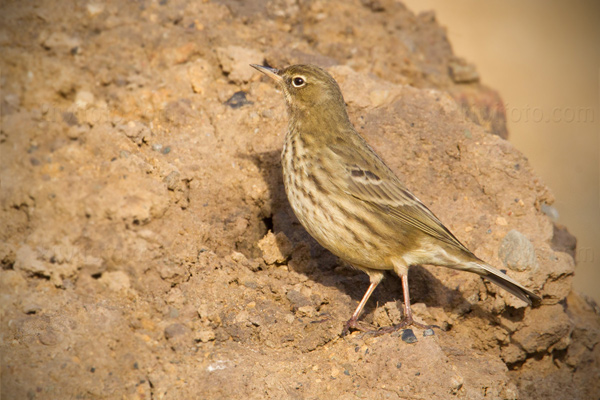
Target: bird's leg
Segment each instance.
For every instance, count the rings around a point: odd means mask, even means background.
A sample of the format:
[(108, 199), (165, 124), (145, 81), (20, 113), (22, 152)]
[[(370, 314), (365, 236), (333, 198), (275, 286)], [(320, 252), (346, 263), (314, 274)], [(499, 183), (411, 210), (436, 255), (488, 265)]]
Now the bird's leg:
[(427, 330), (430, 326), (419, 323), (413, 320), (411, 307), (410, 306), (410, 301), (408, 279), (408, 275), (402, 275), (401, 280), (402, 280), (404, 303), (404, 317), (403, 321), (399, 324), (397, 324), (401, 326), (397, 329), (401, 329), (404, 326), (408, 326), (413, 325)]
[(410, 299), (408, 281), (408, 275), (401, 275), (402, 284), (403, 288), (404, 306), (404, 317), (402, 321), (398, 324), (390, 327), (382, 328), (376, 331), (376, 335), (379, 335), (396, 331), (403, 329), (409, 326), (415, 326), (423, 329), (438, 328), (439, 330), (439, 327), (435, 325), (428, 325), (422, 324), (413, 320), (412, 313), (410, 305)]
[(371, 280), (370, 285), (356, 309), (352, 316), (346, 323), (344, 327), (342, 332), (342, 336), (347, 335), (351, 329), (363, 330), (358, 324), (358, 319), (366, 303), (377, 286), (381, 280), (380, 278), (376, 280)]

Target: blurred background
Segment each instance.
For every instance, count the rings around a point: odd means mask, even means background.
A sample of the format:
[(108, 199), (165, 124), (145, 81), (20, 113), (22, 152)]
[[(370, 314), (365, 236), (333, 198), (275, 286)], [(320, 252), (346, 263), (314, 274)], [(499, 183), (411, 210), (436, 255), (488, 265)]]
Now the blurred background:
[(600, 1), (592, 0), (527, 0), (453, 0), (401, 0), (415, 13), (434, 10), (439, 23), (447, 28), (448, 36), (456, 55), (475, 65), (483, 83), (498, 91), (505, 103), (510, 141), (527, 156), (537, 173), (552, 190), (557, 199), (553, 206), (559, 211), (558, 223), (566, 226), (577, 239), (577, 265), (574, 285), (576, 290), (587, 294), (600, 303), (600, 13)]

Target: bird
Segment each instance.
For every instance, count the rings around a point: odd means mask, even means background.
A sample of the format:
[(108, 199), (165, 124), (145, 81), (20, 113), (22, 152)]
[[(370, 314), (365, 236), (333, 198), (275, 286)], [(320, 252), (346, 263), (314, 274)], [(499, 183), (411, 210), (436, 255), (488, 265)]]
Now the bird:
[(318, 243), (355, 268), (363, 271), (368, 275), (370, 284), (352, 316), (344, 325), (342, 337), (352, 330), (366, 331), (358, 321), (366, 303), (388, 270), (394, 271), (401, 279), (403, 292), (403, 318), (399, 324), (382, 329), (387, 332), (403, 329), (412, 325), (423, 328), (431, 327), (414, 321), (410, 303), (408, 272), (410, 266), (426, 264), (446, 267), (478, 274), (529, 304), (540, 302), (541, 298), (509, 276), (477, 257), (455, 237), (429, 209), (409, 190), (356, 130), (349, 118), (344, 99), (339, 85), (329, 73), (318, 66), (299, 64), (280, 69), (254, 64), (249, 65), (276, 81), (284, 95), (288, 117), (288, 126), (281, 155), (284, 185), (288, 200), (297, 218), (306, 230)]

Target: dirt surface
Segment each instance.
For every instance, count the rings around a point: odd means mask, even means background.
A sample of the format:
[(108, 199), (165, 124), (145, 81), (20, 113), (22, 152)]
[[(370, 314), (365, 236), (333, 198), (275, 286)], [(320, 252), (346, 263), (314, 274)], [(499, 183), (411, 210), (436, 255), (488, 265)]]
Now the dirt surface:
[[(495, 108), (497, 93), (478, 84), (475, 68), (456, 58), (433, 14), (414, 15), (399, 3), (383, 1), (236, 2), (137, 1), (122, 4), (98, 2), (2, 2), (0, 16), (2, 121), (1, 130), (0, 260), (2, 397), (20, 399), (93, 398), (179, 399), (199, 398), (398, 399), (462, 398), (587, 399), (600, 392), (600, 321), (596, 305), (571, 292), (574, 242), (562, 227), (560, 239), (542, 209), (553, 202), (551, 193), (535, 175), (525, 157), (499, 136), (506, 136), (503, 110)], [(415, 328), (416, 343), (408, 343), (397, 333), (377, 337), (356, 333), (341, 339), (340, 332), (368, 285), (367, 277), (336, 259), (312, 240), (294, 218), (283, 192), (279, 156), (287, 121), (281, 92), (247, 64), (264, 62), (277, 67), (307, 61), (326, 67), (341, 84), (353, 122), (364, 136), (415, 193), (420, 197), (471, 250), (544, 296), (542, 305), (533, 309), (475, 275), (421, 265), (411, 269), (410, 284), (416, 319), (441, 326), (432, 337)], [(401, 284), (391, 274), (372, 296), (363, 319), (377, 327), (398, 322), (401, 316)]]

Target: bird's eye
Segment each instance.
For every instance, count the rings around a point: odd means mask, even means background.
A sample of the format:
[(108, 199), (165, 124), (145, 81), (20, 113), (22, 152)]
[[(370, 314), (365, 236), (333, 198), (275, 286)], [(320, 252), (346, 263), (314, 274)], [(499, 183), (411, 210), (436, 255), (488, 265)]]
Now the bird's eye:
[(292, 81), (294, 87), (301, 87), (305, 85), (305, 82), (304, 78), (300, 77), (294, 77)]

